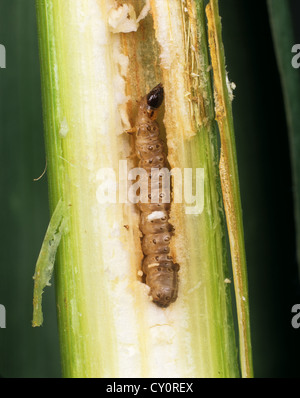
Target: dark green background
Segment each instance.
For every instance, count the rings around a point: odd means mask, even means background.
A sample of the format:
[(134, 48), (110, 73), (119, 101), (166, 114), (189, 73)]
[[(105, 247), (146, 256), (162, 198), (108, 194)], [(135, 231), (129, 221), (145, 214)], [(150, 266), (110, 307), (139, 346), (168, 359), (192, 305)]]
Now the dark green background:
[[(291, 326), (291, 307), (300, 300), (295, 248), (293, 204), (288, 137), (280, 82), (272, 42), (266, 5), (264, 1), (220, 0), (220, 12), (222, 16), (224, 41), (230, 80), (237, 84), (233, 106), (235, 124), (248, 265), (251, 319), (255, 377), (298, 377), (300, 368), (298, 361), (300, 350), (300, 330), (294, 330)], [(34, 267), (48, 222), (47, 176), (37, 182), (33, 182), (44, 170), (45, 165), (37, 35), (34, 0), (0, 0), (0, 43), (5, 45), (7, 54), (7, 69), (0, 70), (0, 159), (1, 205), (0, 265), (0, 303), (5, 305), (7, 313), (7, 329), (0, 329), (0, 373), (2, 377), (60, 377), (59, 352), (54, 297), (54, 289), (47, 289), (43, 302), (45, 319), (43, 328), (31, 328), (32, 306), (32, 296)], [(296, 30), (298, 20), (295, 14)]]
[(6, 306), (7, 320), (7, 329), (0, 329), (0, 373), (2, 377), (49, 377), (60, 376), (59, 351), (54, 298), (54, 289), (48, 288), (44, 296), (45, 321), (43, 328), (31, 328), (34, 267), (47, 226), (49, 217), (46, 177), (36, 183), (32, 181), (41, 175), (45, 166), (45, 153), (44, 149), (37, 32), (34, 0), (0, 0), (0, 41), (6, 48), (7, 68), (0, 70), (0, 152), (1, 193), (0, 200), (1, 211), (0, 290), (0, 303)]

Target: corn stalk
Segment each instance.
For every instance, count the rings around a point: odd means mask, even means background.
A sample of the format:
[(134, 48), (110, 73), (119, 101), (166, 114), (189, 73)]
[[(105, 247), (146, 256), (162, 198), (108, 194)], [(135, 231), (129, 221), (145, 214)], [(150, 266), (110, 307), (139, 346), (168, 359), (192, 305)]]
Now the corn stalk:
[[(61, 217), (53, 234), (61, 237), (55, 270), (55, 280), (63, 375), (67, 377), (237, 377), (239, 373), (232, 312), (226, 245), (225, 222), (218, 166), (217, 134), (206, 30), (204, 4), (203, 0), (170, 0), (132, 1), (66, 0), (37, 0), (46, 148), (48, 169), (50, 207), (52, 214), (59, 203), (64, 203)], [(163, 82), (166, 100), (158, 121), (167, 141), (169, 166), (183, 172), (187, 169), (202, 170), (198, 191), (203, 193), (203, 203), (199, 202), (196, 210), (186, 203), (172, 203), (171, 221), (176, 230), (171, 242), (172, 254), (180, 265), (180, 287), (177, 302), (162, 310), (150, 301), (148, 294), (149, 290), (139, 275), (142, 255), (140, 242), (139, 215), (136, 207), (120, 194), (120, 187), (126, 181), (125, 164), (130, 168), (136, 165), (135, 160), (127, 158), (132, 154), (132, 140), (123, 132), (134, 124), (138, 100), (159, 82)], [(118, 199), (114, 203), (104, 203), (102, 194), (105, 189)], [(43, 289), (36, 277), (40, 298)], [(40, 256), (39, 263), (47, 263), (47, 257)], [(40, 324), (41, 318), (34, 318), (35, 326)], [(51, 236), (46, 236), (45, 242), (51, 242)], [(53, 256), (53, 251), (44, 251), (49, 256)]]

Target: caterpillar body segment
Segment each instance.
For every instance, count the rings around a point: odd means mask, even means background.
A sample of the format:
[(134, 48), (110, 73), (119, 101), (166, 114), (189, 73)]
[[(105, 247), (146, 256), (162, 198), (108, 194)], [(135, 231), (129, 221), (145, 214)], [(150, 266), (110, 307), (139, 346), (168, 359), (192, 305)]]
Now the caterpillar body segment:
[(179, 265), (173, 262), (173, 258), (170, 254), (170, 241), (174, 231), (173, 227), (169, 222), (170, 203), (164, 203), (164, 192), (168, 189), (170, 198), (170, 186), (165, 187), (158, 176), (157, 184), (153, 187), (151, 183), (154, 173), (163, 168), (168, 168), (165, 145), (159, 135), (159, 126), (156, 120), (159, 108), (163, 101), (164, 95), (163, 86), (160, 84), (155, 87), (145, 96), (141, 99), (136, 120), (136, 125), (134, 129), (136, 136), (135, 148), (136, 154), (139, 159), (139, 167), (144, 169), (147, 173), (148, 193), (148, 203), (138, 203), (141, 215), (140, 220), (140, 229), (143, 234), (142, 243), (142, 249), (144, 256), (142, 264), (142, 268), (143, 272), (146, 276), (145, 281), (150, 288), (150, 294), (154, 303), (161, 307), (167, 307), (177, 299), (178, 289), (178, 275)]

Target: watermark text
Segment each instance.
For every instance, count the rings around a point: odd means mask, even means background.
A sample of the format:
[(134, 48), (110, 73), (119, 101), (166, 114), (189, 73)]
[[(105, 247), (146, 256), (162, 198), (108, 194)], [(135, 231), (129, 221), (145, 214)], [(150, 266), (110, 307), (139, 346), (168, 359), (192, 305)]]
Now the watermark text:
[(4, 305), (0, 304), (0, 328), (6, 328), (6, 310)]
[(179, 169), (181, 168), (175, 168), (170, 170), (167, 168), (151, 168), (151, 172), (139, 167), (128, 170), (127, 160), (120, 160), (118, 173), (112, 168), (103, 168), (98, 171), (97, 176), (99, 183), (96, 194), (98, 202), (102, 204), (113, 203), (131, 203), (135, 204), (140, 203), (184, 203), (185, 207), (185, 214), (191, 214), (198, 215), (202, 213), (204, 206), (204, 168), (198, 168), (194, 169), (190, 168)]
[(300, 66), (300, 44), (296, 44), (294, 45), (293, 46), (291, 52), (296, 54), (292, 59), (291, 63), (293, 67), (293, 68), (298, 69)]

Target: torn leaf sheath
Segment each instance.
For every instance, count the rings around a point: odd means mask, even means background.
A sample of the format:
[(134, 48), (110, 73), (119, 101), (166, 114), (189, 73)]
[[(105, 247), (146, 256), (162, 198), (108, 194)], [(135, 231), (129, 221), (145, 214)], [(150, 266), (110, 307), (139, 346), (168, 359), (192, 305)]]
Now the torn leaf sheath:
[(50, 286), (50, 282), (53, 272), (56, 254), (57, 250), (66, 226), (66, 221), (64, 216), (65, 210), (64, 202), (60, 199), (52, 216), (47, 230), (45, 236), (35, 268), (35, 273), (33, 277), (34, 281), (33, 315), (32, 327), (41, 326), (43, 322), (42, 305), (42, 298), (43, 290), (46, 286)]

